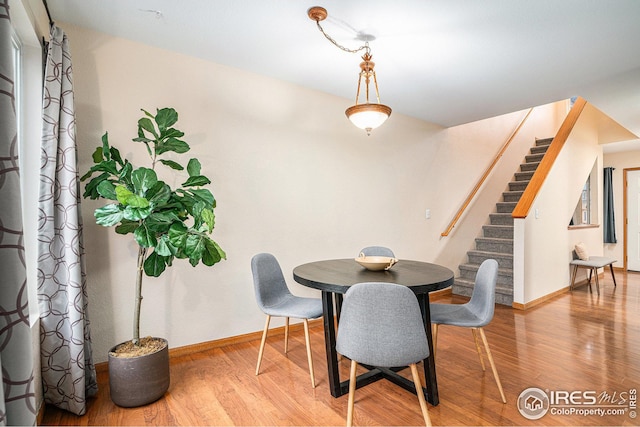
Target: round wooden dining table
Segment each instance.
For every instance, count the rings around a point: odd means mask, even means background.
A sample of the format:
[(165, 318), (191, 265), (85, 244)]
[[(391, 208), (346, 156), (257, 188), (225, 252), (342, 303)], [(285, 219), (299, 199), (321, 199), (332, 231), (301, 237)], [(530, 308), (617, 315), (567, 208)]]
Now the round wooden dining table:
[[(354, 258), (317, 261), (297, 266), (293, 271), (294, 280), (302, 285), (322, 291), (325, 341), (329, 386), (332, 396), (337, 397), (348, 393), (349, 381), (340, 381), (338, 360), (336, 349), (336, 320), (339, 324), (340, 309), (343, 295), (353, 284), (365, 282), (387, 282), (408, 286), (415, 293), (419, 303), (429, 344), (430, 356), (424, 360), (425, 387), (423, 391), (428, 402), (436, 406), (439, 402), (435, 367), (429, 305), (429, 293), (453, 285), (454, 275), (450, 269), (439, 265), (420, 261), (400, 260), (388, 270), (370, 271), (359, 265)], [(359, 376), (356, 381), (356, 387), (361, 387), (384, 378), (416, 394), (415, 384), (397, 373), (404, 367), (393, 368), (369, 367), (369, 371)]]

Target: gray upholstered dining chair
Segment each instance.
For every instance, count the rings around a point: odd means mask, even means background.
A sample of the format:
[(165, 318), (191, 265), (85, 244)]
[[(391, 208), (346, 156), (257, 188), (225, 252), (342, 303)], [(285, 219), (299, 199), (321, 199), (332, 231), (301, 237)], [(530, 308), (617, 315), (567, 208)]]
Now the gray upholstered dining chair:
[(364, 254), (366, 256), (383, 256), (395, 258), (394, 252), (390, 249), (386, 247), (380, 246), (370, 246), (363, 248), (360, 252), (360, 254)]
[(471, 299), (466, 304), (442, 304), (434, 303), (430, 304), (431, 321), (433, 330), (433, 345), (435, 358), (439, 324), (471, 328), (483, 371), (486, 370), (478, 337), (479, 332), (497, 385), (503, 402), (507, 403), (498, 373), (495, 365), (483, 327), (490, 323), (494, 315), (495, 293), (498, 271), (498, 264), (496, 260), (486, 259), (480, 266), (476, 274), (475, 283)]
[(337, 351), (351, 361), (347, 423), (347, 427), (353, 424), (354, 400), (356, 381), (356, 370), (359, 363), (379, 367), (389, 367), (410, 366), (424, 420), (427, 426), (431, 424), (416, 364), (430, 355), (422, 316), (416, 296), (407, 286), (389, 283), (367, 282), (351, 286), (344, 296), (340, 324), (336, 344)]
[(320, 318), (323, 314), (322, 299), (294, 296), (289, 290), (278, 262), (272, 254), (262, 253), (254, 256), (251, 262), (255, 293), (258, 306), (267, 316), (260, 346), (256, 370), (256, 376), (259, 372), (270, 322), (272, 316), (285, 317), (285, 339), (284, 352), (288, 352), (289, 317), (303, 319), (307, 356), (312, 385), (315, 389), (315, 381), (312, 356), (309, 335), (308, 319)]

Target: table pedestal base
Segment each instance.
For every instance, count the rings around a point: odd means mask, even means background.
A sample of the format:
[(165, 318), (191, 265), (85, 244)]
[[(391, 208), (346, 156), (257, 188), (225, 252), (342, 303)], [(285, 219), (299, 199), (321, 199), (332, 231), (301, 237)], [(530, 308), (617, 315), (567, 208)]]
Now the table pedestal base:
[[(349, 380), (340, 382), (339, 364), (335, 347), (336, 335), (334, 312), (334, 300), (332, 292), (323, 291), (322, 296), (324, 315), (324, 323), (325, 339), (330, 391), (333, 397), (339, 397), (349, 392)], [(425, 328), (430, 351), (430, 356), (423, 361), (426, 387), (421, 389), (427, 401), (434, 406), (439, 404), (433, 354), (428, 294), (423, 295), (417, 295), (425, 323)], [(362, 387), (382, 379), (386, 379), (416, 395), (416, 389), (414, 382), (396, 373), (407, 367), (391, 368), (384, 368), (361, 365), (370, 370), (356, 378), (356, 388)], [(338, 300), (337, 312), (339, 312), (341, 295), (336, 295)]]

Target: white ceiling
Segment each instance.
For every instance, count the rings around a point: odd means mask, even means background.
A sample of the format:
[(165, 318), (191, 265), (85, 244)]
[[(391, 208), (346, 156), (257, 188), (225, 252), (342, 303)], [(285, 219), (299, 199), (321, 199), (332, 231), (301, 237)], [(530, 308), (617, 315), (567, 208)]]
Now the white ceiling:
[(345, 108), (354, 102), (360, 56), (341, 51), (324, 38), (306, 12), (309, 7), (319, 5), (328, 9), (329, 17), (323, 24), (324, 29), (341, 44), (354, 49), (362, 44), (357, 38), (360, 32), (376, 37), (370, 44), (377, 72), (381, 101), (392, 107), (394, 111), (448, 127), (580, 95), (634, 133), (640, 136), (640, 0), (335, 0), (48, 0), (53, 19), (63, 27), (65, 22), (284, 80), (345, 98)]

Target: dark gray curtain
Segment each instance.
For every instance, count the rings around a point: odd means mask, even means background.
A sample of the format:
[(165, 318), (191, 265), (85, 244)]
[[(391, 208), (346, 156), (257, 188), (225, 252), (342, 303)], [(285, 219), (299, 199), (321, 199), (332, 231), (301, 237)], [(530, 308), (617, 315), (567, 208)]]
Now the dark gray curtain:
[(86, 413), (86, 399), (97, 392), (96, 374), (93, 362), (88, 315), (81, 213), (80, 208), (81, 193), (78, 181), (75, 115), (71, 60), (67, 38), (62, 29), (52, 25), (45, 67), (45, 77), (43, 97), (43, 129), (42, 133), (39, 207), (40, 215), (38, 235), (38, 292), (40, 315), (40, 343), (42, 378), (45, 402), (79, 415)]
[(11, 35), (12, 31), (8, 0), (0, 0), (0, 369), (2, 373), (2, 387), (0, 391), (0, 425), (35, 425), (36, 421), (31, 330), (29, 318), (28, 299), (21, 206), (20, 179), (15, 102), (14, 71)]
[(614, 198), (613, 197), (613, 172), (614, 168), (610, 167), (605, 167), (604, 172), (603, 206), (604, 212), (603, 224), (604, 226), (604, 243), (617, 243), (615, 232)]

